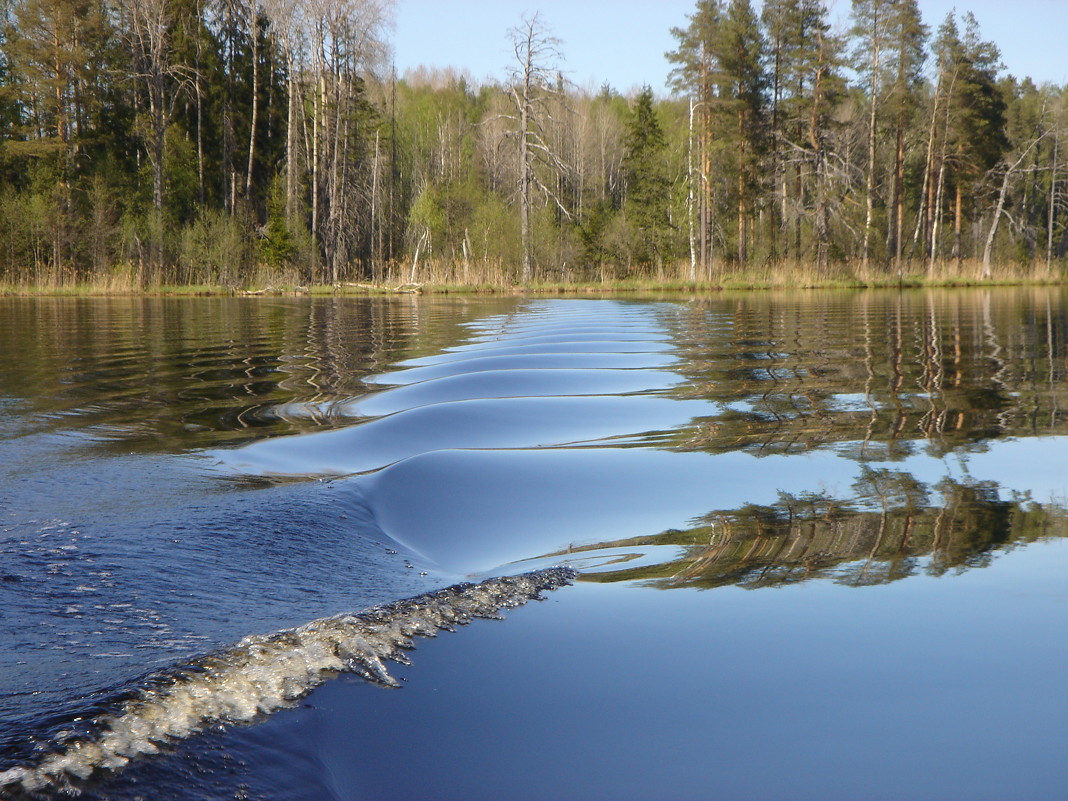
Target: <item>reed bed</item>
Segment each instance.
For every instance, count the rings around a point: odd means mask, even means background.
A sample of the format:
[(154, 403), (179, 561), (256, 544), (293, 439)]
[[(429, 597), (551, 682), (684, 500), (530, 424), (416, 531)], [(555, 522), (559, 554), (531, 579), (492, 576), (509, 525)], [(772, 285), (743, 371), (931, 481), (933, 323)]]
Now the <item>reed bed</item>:
[(229, 277), (224, 283), (211, 275), (188, 275), (186, 283), (147, 280), (143, 272), (127, 265), (87, 276), (36, 274), (21, 280), (0, 280), (0, 295), (166, 295), (415, 293), (486, 293), (577, 294), (607, 292), (697, 292), (724, 290), (791, 288), (853, 288), (945, 286), (1044, 285), (1065, 283), (1063, 263), (996, 264), (987, 271), (980, 260), (947, 260), (930, 263), (906, 262), (899, 267), (889, 264), (837, 263), (821, 268), (810, 262), (771, 261), (739, 269), (733, 265), (714, 265), (709, 269), (692, 270), (688, 261), (655, 267), (607, 265), (537, 269), (534, 281), (521, 282), (514, 267), (499, 261), (475, 261), (425, 260), (415, 265), (395, 262), (378, 267), (372, 276), (352, 276), (350, 270), (337, 282), (322, 274), (310, 280), (294, 270), (258, 268), (243, 277)]

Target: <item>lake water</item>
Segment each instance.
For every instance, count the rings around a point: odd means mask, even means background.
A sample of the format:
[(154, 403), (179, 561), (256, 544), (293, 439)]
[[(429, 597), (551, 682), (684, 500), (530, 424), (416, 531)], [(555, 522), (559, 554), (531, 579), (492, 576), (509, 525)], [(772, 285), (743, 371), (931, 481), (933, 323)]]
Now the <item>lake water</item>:
[(487, 799), (1057, 799), (1068, 782), (1068, 507), (1068, 308), (1061, 290), (748, 294), (652, 299), (397, 298), (0, 299), (0, 797), (52, 797), (74, 788), (90, 799)]

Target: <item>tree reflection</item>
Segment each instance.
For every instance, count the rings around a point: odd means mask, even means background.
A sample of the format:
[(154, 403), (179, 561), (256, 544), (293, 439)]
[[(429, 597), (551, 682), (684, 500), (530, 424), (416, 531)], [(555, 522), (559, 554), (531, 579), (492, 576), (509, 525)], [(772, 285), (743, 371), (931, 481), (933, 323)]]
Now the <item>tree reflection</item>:
[(382, 298), (53, 298), (6, 298), (0, 307), (0, 399), (9, 399), (19, 417), (20, 433), (87, 428), (99, 443), (122, 451), (176, 451), (238, 443), (254, 438), (304, 431), (353, 422), (334, 414), (334, 404), (369, 390), (361, 379), (404, 357), (436, 352), (464, 336), (459, 324), (469, 316), (464, 303), (450, 303), (450, 315), (438, 315), (438, 304), (407, 297)]
[(766, 294), (696, 302), (690, 314), (678, 316), (678, 340), (689, 382), (677, 392), (681, 397), (710, 399), (723, 405), (721, 414), (696, 421), (676, 439), (679, 448), (718, 452), (741, 449), (758, 454), (791, 453), (832, 446), (847, 449), (855, 459), (903, 459), (921, 447), (934, 456), (982, 448), (992, 438), (1065, 432), (1065, 418), (1068, 324), (1061, 290), (1020, 290), (992, 292), (813, 293), (807, 296)]
[(1068, 535), (1068, 509), (1058, 504), (1037, 504), (1025, 498), (1001, 499), (996, 484), (945, 479), (930, 489), (907, 472), (866, 469), (847, 497), (834, 497), (828, 493), (780, 494), (774, 505), (744, 505), (735, 510), (713, 510), (695, 521), (691, 529), (666, 531), (657, 535), (573, 548), (565, 555), (581, 564), (581, 558), (612, 547), (640, 551), (651, 546), (678, 546), (678, 557), (660, 564), (586, 572), (582, 579), (596, 582), (641, 581), (660, 588), (691, 587), (708, 588), (732, 585), (753, 589), (823, 578), (854, 587), (884, 584), (919, 574), (937, 576), (987, 565), (997, 552), (1035, 541)]

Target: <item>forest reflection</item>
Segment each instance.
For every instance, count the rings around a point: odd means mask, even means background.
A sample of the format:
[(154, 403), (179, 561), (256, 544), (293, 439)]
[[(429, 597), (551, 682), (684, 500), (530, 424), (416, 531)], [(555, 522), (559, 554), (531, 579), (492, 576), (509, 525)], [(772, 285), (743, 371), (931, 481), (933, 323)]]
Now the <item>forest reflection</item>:
[(0, 400), (10, 405), (12, 433), (0, 425), (0, 435), (87, 428), (98, 444), (125, 451), (179, 451), (239, 443), (265, 436), (299, 433), (354, 422), (335, 406), (367, 390), (361, 380), (407, 354), (433, 352), (462, 336), (455, 325), (467, 317), (464, 303), (449, 303), (447, 314), (440, 314), (440, 304), (412, 298), (77, 298), (0, 298)]
[(721, 411), (680, 433), (677, 448), (718, 452), (740, 449), (755, 453), (789, 453), (830, 446), (859, 460), (903, 459), (920, 449), (939, 456), (961, 449), (980, 449), (993, 438), (1064, 433), (1068, 416), (1066, 373), (1068, 327), (1062, 291), (1039, 288), (973, 292), (817, 293), (802, 295), (725, 298), (693, 305), (679, 319), (678, 340), (688, 381), (678, 395), (717, 401)]
[[(945, 477), (930, 487), (907, 471), (885, 468), (920, 453), (938, 459), (986, 451), (994, 440), (1066, 434), (1068, 400), (1066, 378), (1068, 323), (1060, 290), (1020, 289), (978, 292), (826, 293), (724, 297), (692, 305), (678, 317), (676, 341), (685, 360), (678, 369), (689, 378), (675, 395), (715, 402), (719, 411), (674, 433), (675, 450), (720, 453), (740, 450), (758, 456), (828, 450), (860, 464), (860, 478), (846, 495), (780, 493), (777, 503), (710, 511), (688, 529), (570, 549), (570, 558), (618, 549), (610, 563), (583, 576), (590, 581), (642, 580), (658, 587), (776, 586), (819, 578), (856, 586), (886, 583), (917, 574), (938, 575), (987, 565), (998, 551), (1068, 534), (1068, 513), (1060, 501), (1038, 503), (1017, 489), (1007, 491), (994, 482)], [(652, 546), (674, 546), (677, 557), (651, 565), (640, 554)]]
[[(991, 438), (1058, 433), (1065, 429), (1068, 389), (1065, 383), (1068, 324), (1061, 290), (1040, 288), (972, 291), (753, 293), (667, 303), (664, 318), (681, 360), (676, 369), (687, 381), (669, 396), (712, 401), (717, 411), (669, 433), (672, 446), (689, 450), (788, 453), (829, 446), (851, 450), (857, 459), (901, 459), (923, 447), (933, 454), (980, 446)], [(101, 438), (144, 450), (183, 450), (239, 443), (247, 439), (352, 423), (339, 404), (372, 389), (362, 380), (404, 358), (438, 353), (467, 339), (464, 321), (523, 307), (516, 299), (278, 298), (106, 299), (30, 298), (0, 300), (0, 397), (34, 430), (85, 426)]]
[[(685, 379), (650, 391), (683, 412), (663, 413), (663, 430), (616, 430), (599, 440), (568, 429), (558, 441), (524, 418), (540, 448), (619, 446), (674, 451), (790, 456), (818, 450), (846, 459), (858, 477), (849, 490), (780, 496), (775, 503), (715, 509), (679, 530), (649, 526), (650, 535), (574, 548), (567, 555), (603, 559), (588, 581), (644, 580), (661, 587), (772, 586), (821, 577), (859, 586), (976, 567), (1014, 545), (1066, 535), (1065, 506), (1024, 483), (1008, 488), (962, 475), (913, 476), (913, 458), (966, 460), (1003, 440), (1068, 435), (1068, 318), (1062, 289), (1033, 288), (965, 291), (750, 293), (652, 302), (638, 327), (671, 350), (670, 376)], [(454, 360), (459, 371), (472, 355), (496, 355), (493, 371), (483, 368), (491, 401), (494, 381), (525, 362), (485, 347), (500, 342), (536, 349), (546, 329), (537, 314), (556, 300), (393, 298), (1, 299), (0, 310), (0, 438), (42, 431), (85, 431), (92, 444), (117, 451), (177, 452), (237, 445), (258, 439), (368, 422), (344, 410), (351, 399), (383, 388), (370, 379), (413, 357)], [(445, 445), (398, 415), (389, 436), (408, 437), (406, 457), (430, 449), (474, 447), (463, 439)], [(597, 317), (607, 308), (562, 301), (592, 316), (574, 329), (606, 339), (621, 333)], [(603, 561), (609, 547), (638, 554), (653, 546), (667, 546), (669, 558)], [(583, 390), (574, 396), (595, 416), (621, 407)], [(562, 345), (580, 354), (599, 345), (578, 335)], [(423, 404), (444, 403), (451, 398), (428, 382)], [(494, 327), (479, 345), (469, 323), (490, 320)], [(633, 414), (619, 419), (653, 429), (659, 422)], [(498, 447), (513, 448), (510, 429)]]
[[(583, 573), (583, 580), (598, 582), (638, 581), (664, 589), (681, 587), (708, 588), (732, 585), (753, 589), (824, 579), (851, 586), (881, 585), (919, 574), (935, 576), (987, 566), (997, 553), (1026, 544), (1068, 535), (1068, 510), (1060, 503), (1039, 504), (1026, 497), (1001, 498), (1000, 488), (992, 482), (963, 482), (947, 478), (930, 487), (902, 471), (864, 469), (851, 497), (835, 497), (823, 492), (797, 496), (781, 493), (777, 502), (769, 505), (745, 505), (737, 509), (711, 511), (686, 530), (669, 530), (654, 536), (600, 543), (547, 555), (578, 561), (609, 549), (623, 552), (599, 569)], [(674, 559), (628, 568), (628, 560), (655, 546), (672, 546), (678, 550)]]

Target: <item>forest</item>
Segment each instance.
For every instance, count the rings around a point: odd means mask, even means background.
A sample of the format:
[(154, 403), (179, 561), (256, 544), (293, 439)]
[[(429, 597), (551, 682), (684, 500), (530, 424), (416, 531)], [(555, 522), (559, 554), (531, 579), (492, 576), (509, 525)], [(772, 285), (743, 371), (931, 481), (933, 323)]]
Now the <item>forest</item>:
[(0, 287), (88, 285), (123, 290), (178, 285), (230, 288), (383, 285), (497, 286), (644, 281), (693, 285), (786, 280), (797, 283), (1062, 280), (1068, 252), (1068, 89), (1005, 73), (998, 49), (969, 13), (925, 21), (916, 0), (852, 0), (847, 26), (832, 26), (827, 2), (815, 0), (700, 0), (673, 35), (671, 84), (666, 92), (582, 88), (567, 82), (564, 46), (539, 14), (518, 19), (508, 35), (514, 57), (510, 73), (480, 84), (456, 69), (421, 69), (397, 75), (390, 58), (390, 0), (0, 0)]

